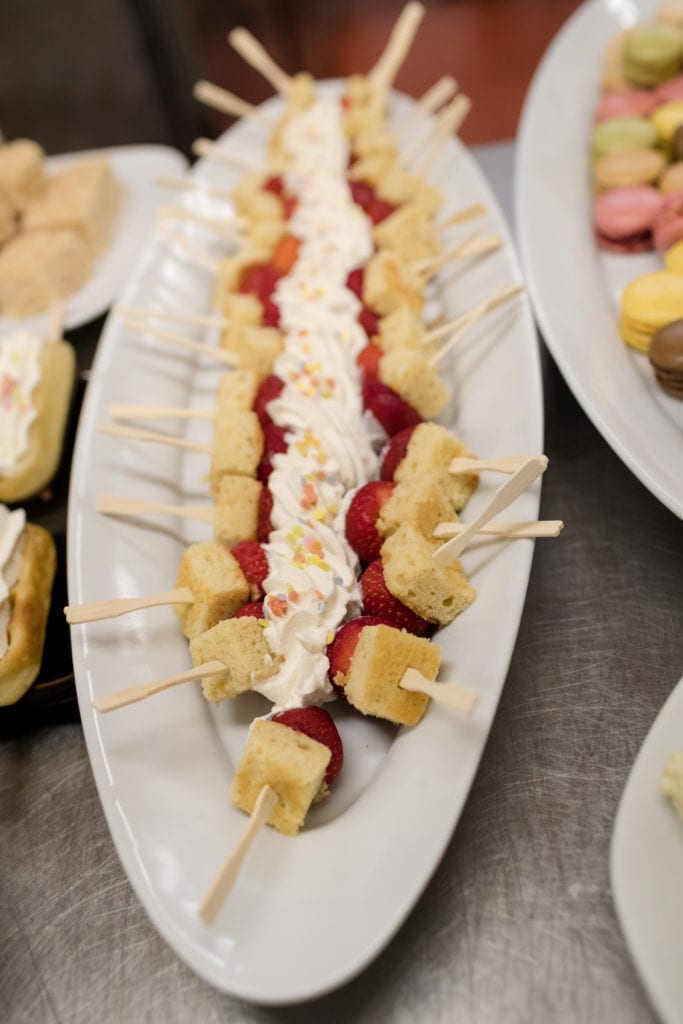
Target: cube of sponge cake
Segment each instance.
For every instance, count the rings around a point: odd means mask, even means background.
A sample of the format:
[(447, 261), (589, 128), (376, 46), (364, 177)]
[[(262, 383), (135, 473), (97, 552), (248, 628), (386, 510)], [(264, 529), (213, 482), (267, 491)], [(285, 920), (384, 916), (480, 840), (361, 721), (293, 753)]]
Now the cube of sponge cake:
[(404, 260), (412, 261), (436, 256), (443, 250), (434, 229), (426, 219), (424, 211), (414, 204), (410, 203), (399, 208), (373, 229), (373, 237), (378, 247), (394, 251)]
[(216, 493), (214, 527), (214, 537), (231, 548), (241, 540), (255, 540), (257, 536), (259, 501), (263, 485), (257, 480), (247, 477), (231, 475), (225, 475), (220, 480)]
[(230, 798), (235, 805), (250, 814), (262, 787), (267, 784), (278, 794), (278, 801), (267, 823), (286, 835), (296, 835), (303, 824), (307, 813), (324, 783), (325, 773), (331, 757), (330, 748), (306, 735), (279, 722), (257, 719), (250, 728), (248, 739), (230, 788)]
[(17, 217), (14, 205), (6, 195), (0, 191), (0, 245), (4, 245), (16, 232), (17, 228)]
[(404, 524), (385, 541), (381, 549), (381, 554), (386, 584), (390, 593), (418, 615), (431, 622), (443, 625), (448, 623), (469, 606), (476, 597), (476, 591), (468, 582), (457, 559), (444, 567), (435, 565), (432, 556), (439, 543), (429, 541), (408, 524)]
[(45, 188), (44, 163), (44, 152), (36, 142), (26, 139), (17, 139), (0, 147), (0, 190), (7, 198), (17, 212), (32, 198), (38, 195)]
[(192, 605), (176, 605), (176, 611), (180, 619), (185, 636), (191, 639), (210, 629), (222, 620), (230, 618), (249, 601), (249, 585), (238, 563), (224, 544), (216, 541), (209, 541), (190, 545), (185, 551), (181, 560), (176, 586), (189, 588), (195, 599)]
[(408, 264), (397, 259), (394, 253), (380, 251), (369, 260), (365, 268), (363, 283), (363, 301), (376, 313), (382, 317), (403, 304), (418, 316), (422, 313), (424, 306), (421, 282)]
[(382, 356), (379, 362), (379, 377), (382, 382), (395, 391), (425, 419), (431, 419), (440, 415), (450, 399), (450, 391), (443, 383), (436, 371), (421, 352), (415, 349), (403, 347), (396, 347)]
[(399, 306), (386, 316), (381, 318), (379, 322), (379, 332), (376, 338), (377, 344), (386, 352), (401, 346), (415, 348), (419, 343), (420, 338), (425, 334), (425, 328), (423, 322), (418, 316), (405, 306)]
[(67, 229), (56, 231), (37, 231), (15, 236), (0, 253), (0, 312), (10, 316), (26, 316), (43, 311), (57, 301), (71, 294), (83, 285), (90, 275), (92, 269), (91, 248), (77, 232)]
[(262, 457), (264, 444), (263, 433), (258, 417), (254, 411), (242, 410), (219, 403), (215, 406), (210, 481), (212, 491), (216, 492), (223, 477), (229, 474), (254, 477)]
[(395, 482), (404, 482), (413, 481), (414, 486), (422, 486), (425, 477), (430, 476), (437, 482), (452, 503), (454, 508), (459, 511), (466, 505), (478, 484), (478, 474), (449, 474), (448, 467), (455, 457), (474, 457), (472, 452), (456, 437), (440, 425), (432, 423), (420, 423), (411, 435), (405, 456), (396, 469), (394, 476)]
[(78, 232), (92, 246), (94, 253), (106, 248), (112, 226), (121, 202), (121, 189), (107, 160), (98, 159), (76, 164), (60, 171), (50, 178), (43, 193), (26, 205), (23, 216), (23, 226), (25, 230), (51, 230), (68, 228)]
[(387, 719), (397, 724), (416, 725), (422, 717), (429, 699), (426, 695), (402, 689), (399, 685), (407, 668), (413, 668), (431, 681), (435, 681), (441, 662), (441, 652), (439, 647), (426, 639), (387, 625), (367, 626), (361, 630), (347, 675), (340, 678), (347, 701), (364, 714)]
[(252, 370), (236, 370), (222, 375), (219, 381), (216, 398), (216, 415), (219, 407), (226, 405), (237, 409), (252, 410), (258, 387), (258, 378)]
[(229, 322), (231, 327), (242, 326), (258, 326), (262, 323), (263, 315), (263, 306), (259, 299), (254, 294), (243, 294), (231, 291), (220, 293), (220, 312)]
[(434, 530), (439, 523), (453, 521), (457, 518), (452, 505), (440, 486), (433, 478), (425, 477), (418, 489), (412, 480), (396, 484), (391, 495), (381, 508), (376, 526), (380, 535), (387, 538), (404, 524), (409, 524), (425, 538), (431, 540)]
[(267, 327), (238, 327), (226, 329), (221, 338), (221, 347), (237, 354), (239, 358), (239, 364), (242, 369), (252, 370), (260, 380), (271, 373), (275, 361), (282, 351), (283, 344), (281, 335), (275, 328)]
[(190, 643), (190, 652), (195, 666), (214, 660), (222, 662), (226, 671), (206, 678), (202, 682), (204, 696), (211, 702), (219, 702), (224, 699), (233, 697), (250, 689), (254, 683), (269, 678), (277, 669), (277, 663), (271, 653), (258, 620), (252, 616), (224, 619), (207, 631), (193, 638)]

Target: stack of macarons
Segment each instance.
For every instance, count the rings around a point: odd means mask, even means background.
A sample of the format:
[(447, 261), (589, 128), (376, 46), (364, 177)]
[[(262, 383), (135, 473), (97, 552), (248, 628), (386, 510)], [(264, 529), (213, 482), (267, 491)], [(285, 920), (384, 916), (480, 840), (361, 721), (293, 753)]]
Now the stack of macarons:
[(662, 328), (675, 321), (683, 318), (683, 276), (666, 270), (661, 270), (638, 277), (628, 284), (622, 294), (619, 327), (620, 333), (624, 341), (639, 351), (647, 354), (653, 335)]

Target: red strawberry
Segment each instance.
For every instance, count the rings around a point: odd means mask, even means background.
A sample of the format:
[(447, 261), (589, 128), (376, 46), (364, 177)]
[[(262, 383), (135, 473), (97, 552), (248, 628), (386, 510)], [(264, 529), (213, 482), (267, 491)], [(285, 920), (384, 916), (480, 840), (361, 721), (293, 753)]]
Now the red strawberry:
[(273, 469), (272, 459), (275, 454), (287, 451), (288, 444), (285, 439), (286, 429), (269, 422), (264, 429), (264, 449), (262, 458), (258, 468), (258, 476), (260, 481), (265, 485)]
[(360, 367), (363, 379), (370, 377), (377, 377), (379, 370), (379, 362), (383, 354), (383, 351), (378, 344), (369, 343), (359, 354), (356, 360), (357, 365)]
[(230, 551), (238, 563), (249, 585), (252, 603), (264, 597), (263, 583), (269, 573), (269, 568), (266, 554), (260, 543), (250, 540), (239, 541)]
[(379, 558), (369, 564), (360, 579), (360, 584), (364, 614), (386, 617), (395, 628), (403, 628), (412, 633), (419, 636), (425, 636), (433, 630), (433, 625), (416, 614), (391, 594), (386, 585), (381, 558)]
[(247, 269), (242, 278), (239, 288), (240, 292), (246, 294), (254, 294), (264, 303), (273, 293), (278, 277), (277, 271), (271, 264), (255, 264)]
[(331, 752), (331, 758), (326, 771), (325, 782), (329, 787), (341, 770), (343, 762), (343, 748), (341, 738), (330, 714), (321, 707), (307, 707), (290, 709), (280, 712), (272, 716), (272, 721), (278, 722), (304, 734), (328, 747)]
[(395, 473), (399, 465), (406, 455), (410, 440), (416, 428), (416, 424), (405, 428), (401, 430), (391, 438), (387, 447), (381, 464), (380, 473), (380, 478), (385, 481), (390, 481), (394, 479)]
[(365, 182), (350, 180), (349, 184), (352, 200), (364, 210), (367, 210), (375, 199), (375, 192), (371, 185)]
[(269, 327), (279, 328), (280, 324), (280, 310), (278, 305), (270, 298), (262, 299), (263, 311), (263, 325)]
[(352, 270), (348, 273), (345, 284), (348, 289), (360, 299), (362, 296), (364, 276), (364, 267), (360, 267)]
[(377, 379), (367, 379), (363, 385), (363, 405), (378, 421), (390, 437), (407, 427), (416, 425), (423, 420), (415, 409), (402, 399), (397, 393)]
[(283, 212), (283, 216), (285, 220), (289, 220), (297, 207), (298, 203), (297, 198), (290, 196), (282, 196)]
[(351, 620), (343, 625), (338, 629), (332, 642), (328, 645), (326, 653), (330, 664), (329, 671), (330, 678), (336, 689), (343, 691), (343, 683), (338, 681), (339, 677), (348, 675), (352, 659), (361, 631), (366, 626), (383, 625), (394, 625), (389, 619), (383, 616), (365, 615)]
[(278, 175), (273, 175), (267, 179), (263, 186), (264, 190), (275, 194), (282, 197), (284, 190), (284, 182), (282, 176)]
[(377, 197), (375, 197), (372, 202), (366, 210), (367, 215), (374, 225), (379, 224), (388, 217), (396, 210), (396, 206)]
[(358, 322), (365, 331), (368, 337), (371, 338), (378, 334), (379, 326), (379, 318), (368, 306), (363, 305), (358, 316)]
[(382, 481), (373, 481), (360, 488), (353, 497), (346, 514), (345, 525), (346, 538), (363, 563), (367, 564), (378, 558), (383, 540), (377, 530), (377, 521), (381, 508), (390, 497), (395, 487), (394, 483)]
[(257, 539), (262, 544), (267, 542), (272, 531), (273, 527), (271, 520), (271, 514), (273, 506), (273, 497), (268, 488), (264, 486), (261, 491), (259, 498), (258, 509)]
[(254, 617), (258, 619), (263, 619), (265, 618), (262, 601), (251, 601), (245, 605), (236, 613), (234, 617)]
[(266, 410), (267, 405), (273, 400), (279, 397), (284, 387), (284, 381), (278, 376), (272, 374), (265, 377), (261, 382), (259, 386), (254, 399), (252, 408), (256, 413), (263, 428), (272, 422), (272, 421)]

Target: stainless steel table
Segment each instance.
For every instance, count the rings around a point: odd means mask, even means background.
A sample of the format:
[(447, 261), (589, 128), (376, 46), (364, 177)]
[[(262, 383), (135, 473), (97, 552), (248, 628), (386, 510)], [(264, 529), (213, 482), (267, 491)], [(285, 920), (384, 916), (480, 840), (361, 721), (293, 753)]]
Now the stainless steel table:
[[(505, 690), (470, 798), (444, 860), (402, 931), (369, 969), (337, 993), (304, 1006), (267, 1010), (241, 1004), (212, 990), (185, 967), (156, 934), (129, 887), (113, 849), (95, 791), (79, 725), (70, 723), (30, 730), (0, 740), (0, 1022), (65, 1022), (274, 1022), (300, 1021), (419, 1022), (465, 1021), (469, 1024), (523, 1024), (541, 1022), (645, 1024), (655, 1020), (625, 949), (610, 900), (608, 852), (614, 814), (631, 763), (659, 707), (683, 671), (683, 525), (637, 482), (602, 440), (569, 393), (552, 361), (545, 355), (546, 449), (553, 467), (544, 480), (542, 516), (567, 521), (562, 539), (537, 544), (525, 611)], [(475, 151), (509, 213), (512, 190), (513, 145), (502, 144)]]

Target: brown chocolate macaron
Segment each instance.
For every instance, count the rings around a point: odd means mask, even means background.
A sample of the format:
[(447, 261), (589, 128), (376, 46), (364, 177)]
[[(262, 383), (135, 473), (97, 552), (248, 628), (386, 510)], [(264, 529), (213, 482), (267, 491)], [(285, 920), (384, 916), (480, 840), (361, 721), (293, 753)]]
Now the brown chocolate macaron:
[(652, 337), (648, 354), (658, 383), (664, 391), (676, 398), (683, 399), (683, 319), (679, 319), (658, 330)]

